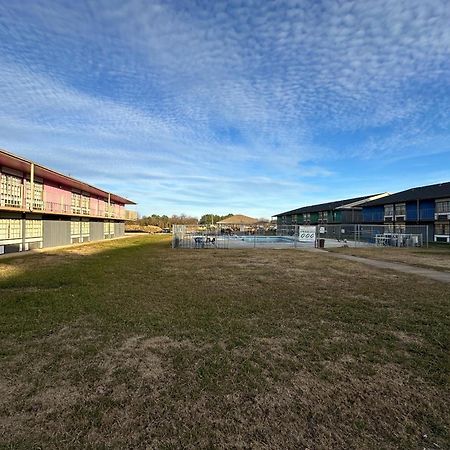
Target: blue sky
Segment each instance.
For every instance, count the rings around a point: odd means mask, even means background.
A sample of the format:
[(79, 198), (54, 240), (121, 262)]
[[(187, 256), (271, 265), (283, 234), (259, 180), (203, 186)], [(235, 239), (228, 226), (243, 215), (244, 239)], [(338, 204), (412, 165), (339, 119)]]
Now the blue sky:
[(88, 1), (0, 0), (0, 146), (9, 150), (137, 201), (139, 213), (241, 213), (262, 217), (307, 204), (450, 180), (450, 4), (447, 0), (331, 1), (188, 1), (108, 0)]

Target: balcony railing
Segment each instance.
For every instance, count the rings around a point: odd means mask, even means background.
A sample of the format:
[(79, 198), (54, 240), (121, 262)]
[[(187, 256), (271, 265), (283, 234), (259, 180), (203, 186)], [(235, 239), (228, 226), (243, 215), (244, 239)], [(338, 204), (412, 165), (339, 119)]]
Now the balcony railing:
[[(390, 214), (379, 213), (375, 212), (373, 213), (365, 211), (363, 214), (363, 222), (367, 223), (376, 222), (389, 222), (398, 221), (402, 222), (404, 221), (408, 222), (419, 221), (429, 221), (438, 220), (438, 215), (432, 208), (427, 208), (425, 209), (420, 209), (419, 214), (417, 214), (417, 210), (408, 210), (405, 212), (400, 214), (398, 213), (394, 215)], [(441, 216), (440, 212), (439, 216)]]
[[(62, 214), (71, 214), (79, 216), (85, 216), (111, 218), (128, 219), (128, 213), (138, 214), (133, 211), (128, 211), (122, 208), (120, 211), (114, 210), (109, 211), (104, 209), (96, 208), (78, 207), (68, 204), (53, 202), (34, 201), (32, 211), (41, 213)], [(21, 204), (2, 201), (0, 203), (0, 207), (6, 208), (9, 210), (19, 210), (17, 211), (31, 210), (29, 202), (25, 208)]]
[[(42, 200), (38, 199), (34, 199), (33, 204), (33, 209), (38, 210), (43, 210), (44, 208), (44, 203)], [(27, 197), (26, 204), (27, 209), (31, 209), (31, 199), (28, 199)]]
[(435, 220), (449, 220), (450, 218), (450, 210), (446, 210), (448, 211), (436, 211), (435, 214)]
[(128, 210), (125, 209), (124, 211), (125, 215), (125, 220), (132, 221), (134, 221), (138, 219), (138, 214), (136, 211)]
[(72, 205), (63, 204), (52, 202), (45, 202), (45, 212), (59, 213), (66, 214), (72, 213)]

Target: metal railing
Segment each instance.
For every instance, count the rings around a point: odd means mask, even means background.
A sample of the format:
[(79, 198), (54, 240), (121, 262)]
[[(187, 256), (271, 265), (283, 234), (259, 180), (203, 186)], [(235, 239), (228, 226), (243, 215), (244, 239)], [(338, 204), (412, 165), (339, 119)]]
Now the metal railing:
[(10, 209), (16, 209), (21, 211), (26, 210), (37, 212), (57, 214), (71, 214), (85, 216), (91, 216), (132, 220), (126, 218), (129, 217), (128, 213), (137, 214), (135, 211), (130, 211), (123, 209), (119, 211), (110, 211), (103, 209), (80, 207), (73, 206), (73, 205), (55, 202), (41, 201), (35, 200), (32, 209), (29, 200), (25, 208), (24, 208), (22, 204), (8, 204), (8, 202), (1, 202), (0, 207), (4, 207)]
[(405, 212), (392, 214), (385, 214), (383, 211), (375, 212), (364, 211), (362, 221), (366, 224), (381, 222), (387, 222), (400, 221), (431, 221), (435, 220), (435, 210), (432, 208), (428, 208), (420, 209), (418, 214), (416, 210), (412, 210), (407, 208)]
[(382, 224), (339, 224), (337, 225), (326, 225), (318, 226), (317, 234), (318, 238), (325, 240), (325, 246), (351, 246), (360, 247), (371, 246), (394, 247), (414, 247), (427, 246), (429, 241), (432, 240), (428, 225)]

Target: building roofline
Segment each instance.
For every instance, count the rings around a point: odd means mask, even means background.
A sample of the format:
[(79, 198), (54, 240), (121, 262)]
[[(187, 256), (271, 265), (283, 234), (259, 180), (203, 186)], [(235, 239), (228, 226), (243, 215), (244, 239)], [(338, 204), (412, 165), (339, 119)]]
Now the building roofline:
[(368, 202), (380, 199), (381, 198), (391, 195), (392, 194), (388, 192), (384, 192), (384, 193), (377, 194), (367, 198), (351, 203), (335, 208), (336, 209), (350, 209), (358, 207), (362, 207), (364, 205)]
[(405, 202), (410, 201), (435, 199), (450, 197), (450, 182), (443, 182), (430, 185), (415, 187), (394, 193), (382, 198), (376, 199), (367, 203), (365, 206), (378, 206), (391, 203)]
[[(19, 164), (34, 165), (36, 176), (40, 176), (43, 178), (47, 178), (67, 184), (72, 187), (78, 189), (97, 195), (107, 197), (110, 195), (111, 200), (120, 203), (132, 205), (135, 205), (136, 203), (124, 197), (114, 194), (62, 173), (35, 162), (36, 161), (29, 160), (23, 157), (12, 153), (4, 149), (0, 148), (0, 166), (2, 161), (2, 156), (13, 161), (15, 161)], [(22, 167), (18, 170), (24, 171)]]
[(291, 215), (304, 212), (317, 212), (324, 211), (332, 209), (350, 209), (360, 207), (366, 202), (370, 199), (377, 198), (381, 196), (387, 195), (387, 193), (381, 193), (379, 194), (375, 194), (364, 196), (352, 198), (317, 204), (309, 205), (298, 208), (288, 211), (277, 214), (271, 217), (276, 217), (286, 215)]

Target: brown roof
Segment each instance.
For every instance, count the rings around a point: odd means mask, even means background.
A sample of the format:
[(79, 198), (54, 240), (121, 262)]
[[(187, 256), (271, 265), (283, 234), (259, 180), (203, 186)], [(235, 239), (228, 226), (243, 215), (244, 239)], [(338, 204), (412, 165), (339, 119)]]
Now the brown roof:
[(252, 225), (258, 223), (258, 219), (243, 215), (234, 215), (230, 217), (229, 217), (218, 222), (217, 223), (217, 224), (240, 225)]

